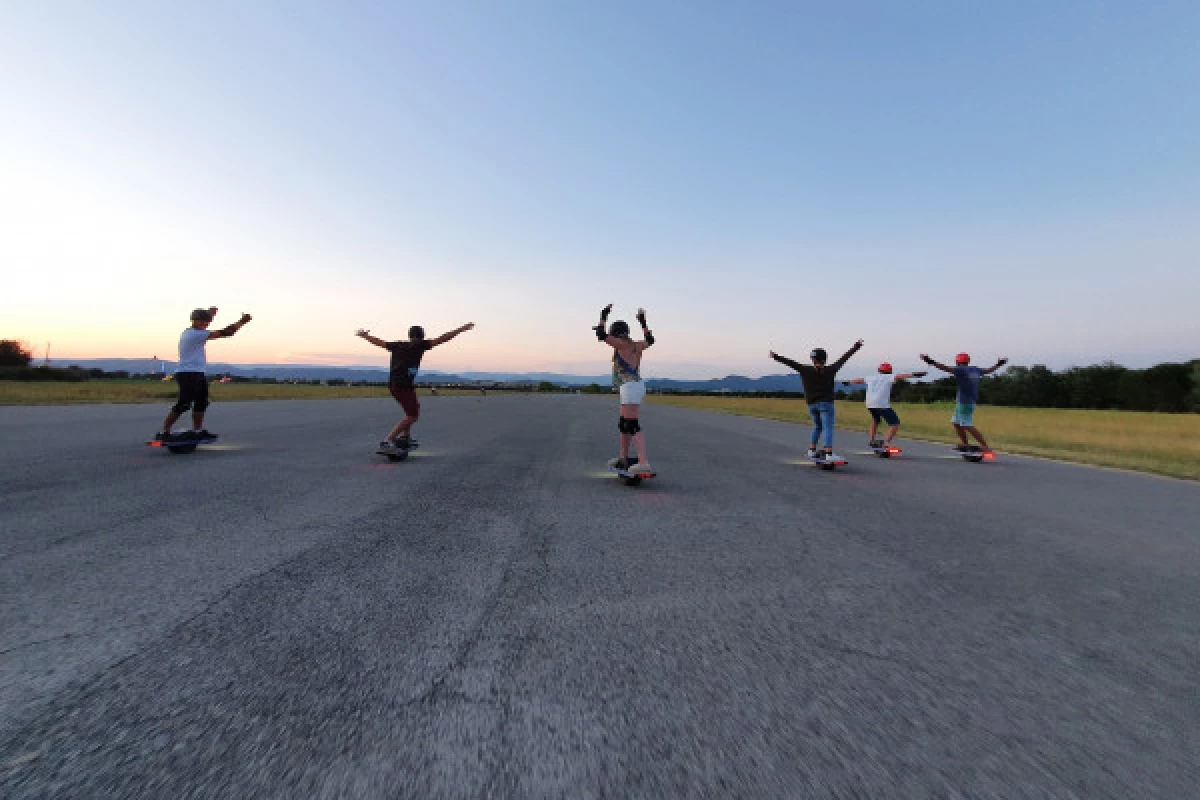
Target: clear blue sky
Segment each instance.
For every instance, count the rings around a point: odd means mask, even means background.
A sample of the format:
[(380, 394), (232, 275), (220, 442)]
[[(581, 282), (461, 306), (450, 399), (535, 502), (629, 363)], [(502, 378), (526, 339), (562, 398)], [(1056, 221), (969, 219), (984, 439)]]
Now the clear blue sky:
[(662, 2), (298, 3), (30, 2), (0, 8), (0, 265), (19, 276), (16, 290), (0, 299), (1, 333), (67, 354), (129, 356), (169, 353), (192, 306), (254, 312), (255, 323), (221, 348), (219, 360), (375, 363), (379, 356), (350, 335), (358, 326), (395, 339), (414, 321), (435, 332), (473, 320), (479, 327), (430, 359), (430, 368), (603, 372), (606, 356), (587, 331), (600, 305), (612, 300), (623, 317), (646, 305), (661, 343), (646, 364), (648, 374), (681, 377), (778, 372), (766, 350), (801, 356), (817, 344), (836, 352), (863, 336), (867, 349), (847, 370), (866, 371), (884, 357), (904, 369), (923, 351), (1065, 365), (1112, 359), (1133, 365), (1200, 356), (1200, 4), (1193, 2), (666, 3)]

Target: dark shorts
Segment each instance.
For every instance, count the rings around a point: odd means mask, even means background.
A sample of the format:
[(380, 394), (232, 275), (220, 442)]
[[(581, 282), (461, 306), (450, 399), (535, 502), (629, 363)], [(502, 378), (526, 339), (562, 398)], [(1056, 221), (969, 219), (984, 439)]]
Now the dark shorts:
[(879, 423), (881, 420), (890, 426), (900, 424), (899, 418), (895, 411), (890, 408), (867, 408), (875, 423)]
[(174, 375), (179, 391), (179, 397), (177, 402), (171, 409), (177, 413), (182, 413), (191, 408), (197, 413), (204, 412), (209, 404), (209, 387), (205, 372), (179, 372)]
[(400, 405), (407, 416), (415, 419), (419, 417), (420, 411), (420, 404), (415, 389), (411, 386), (405, 386), (393, 382), (389, 384), (389, 389), (392, 395)]

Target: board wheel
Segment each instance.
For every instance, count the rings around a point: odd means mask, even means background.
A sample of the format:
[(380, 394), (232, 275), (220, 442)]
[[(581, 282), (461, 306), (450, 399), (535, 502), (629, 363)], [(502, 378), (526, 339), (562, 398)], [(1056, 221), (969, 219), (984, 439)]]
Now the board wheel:
[(193, 453), (196, 449), (196, 444), (187, 444), (185, 445), (171, 445), (167, 446), (170, 453), (175, 455)]
[(624, 478), (625, 485), (630, 486), (637, 486), (642, 482), (642, 478), (637, 477)]
[(408, 453), (398, 454), (394, 454), (388, 453), (387, 457), (390, 462), (397, 462), (406, 460), (408, 456)]

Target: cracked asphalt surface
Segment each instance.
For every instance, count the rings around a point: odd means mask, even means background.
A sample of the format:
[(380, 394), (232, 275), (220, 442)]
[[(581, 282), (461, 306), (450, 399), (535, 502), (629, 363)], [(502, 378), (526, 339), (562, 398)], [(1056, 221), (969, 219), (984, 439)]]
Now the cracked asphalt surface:
[(805, 427), (650, 405), (643, 416), (659, 478), (630, 489), (602, 469), (614, 450), (616, 409), (611, 397), (493, 395), (425, 398), (418, 453), (407, 463), (390, 464), (371, 452), (398, 413), (390, 399), (216, 404), (207, 421), (223, 434), (220, 447), (180, 457), (142, 446), (163, 412), (147, 405), (0, 409), (0, 797), (573, 797), (944, 797), (1183, 798), (1200, 796), (1200, 487), (1192, 483), (1015, 457), (969, 465), (935, 445), (909, 442), (897, 460), (859, 454), (862, 434), (838, 433), (850, 467), (827, 474), (800, 459)]

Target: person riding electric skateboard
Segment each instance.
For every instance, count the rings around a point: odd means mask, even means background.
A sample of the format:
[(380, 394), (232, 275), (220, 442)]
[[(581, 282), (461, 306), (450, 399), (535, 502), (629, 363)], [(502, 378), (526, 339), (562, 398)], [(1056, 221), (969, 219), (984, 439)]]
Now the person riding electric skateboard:
[(804, 365), (769, 350), (769, 357), (788, 366), (800, 373), (806, 403), (814, 423), (810, 439), (810, 446), (807, 454), (811, 458), (817, 457), (818, 439), (824, 434), (824, 459), (833, 463), (845, 460), (833, 452), (833, 444), (835, 420), (835, 408), (836, 374), (841, 368), (864, 344), (860, 338), (844, 355), (831, 365), (827, 365), (827, 352), (821, 348), (815, 348), (810, 353), (811, 365)]
[[(644, 434), (641, 429), (639, 415), (640, 405), (646, 395), (646, 388), (640, 374), (642, 355), (656, 340), (648, 328), (644, 309), (639, 308), (636, 314), (644, 338), (638, 341), (631, 338), (629, 325), (620, 319), (607, 326), (607, 319), (613, 306), (609, 304), (601, 311), (599, 324), (593, 327), (598, 340), (613, 347), (612, 368), (613, 384), (619, 387), (620, 405), (618, 428), (620, 435), (620, 456), (608, 462), (608, 466), (619, 469), (627, 469), (631, 475), (652, 475)], [(638, 463), (629, 467), (629, 450), (631, 442), (635, 447)]]
[[(195, 309), (190, 314), (191, 326), (182, 332), (179, 342), (179, 359), (174, 376), (179, 392), (178, 400), (165, 417), (161, 431), (155, 435), (155, 440), (160, 442), (182, 440), (209, 442), (216, 440), (219, 436), (204, 429), (203, 422), (206, 410), (209, 405), (209, 389), (206, 374), (206, 343), (211, 340), (232, 337), (253, 317), (245, 312), (238, 321), (216, 331), (207, 330), (219, 308), (214, 306), (207, 309)], [(171, 432), (172, 427), (190, 407), (192, 411), (192, 429), (177, 436)]]
[[(923, 371), (894, 375), (891, 363), (884, 362), (878, 366), (878, 374), (869, 378), (862, 378), (845, 381), (849, 385), (866, 385), (865, 404), (872, 418), (869, 433), (869, 447), (889, 447), (900, 426), (899, 417), (891, 407), (890, 396), (895, 381), (926, 376), (927, 372)], [(881, 421), (887, 423), (888, 429), (884, 441), (877, 440), (878, 425)]]
[(411, 429), (420, 416), (420, 404), (415, 391), (415, 380), (425, 352), (452, 339), (462, 333), (474, 329), (474, 323), (470, 323), (430, 340), (425, 338), (424, 328), (413, 325), (408, 332), (409, 339), (388, 342), (372, 335), (365, 329), (357, 330), (356, 335), (377, 346), (391, 352), (388, 389), (404, 411), (405, 417), (394, 426), (380, 445), (380, 449), (406, 449), (417, 443), (411, 437)]
[(973, 416), (978, 400), (979, 385), (982, 377), (996, 371), (1009, 361), (1006, 357), (1000, 358), (992, 367), (984, 369), (970, 366), (970, 356), (964, 352), (956, 355), (954, 367), (949, 367), (934, 360), (926, 354), (919, 355), (922, 361), (955, 377), (957, 386), (955, 411), (952, 417), (952, 425), (961, 443), (954, 449), (961, 452), (971, 449), (966, 436), (968, 432), (982, 445), (983, 453), (993, 453), (982, 434), (974, 425)]

